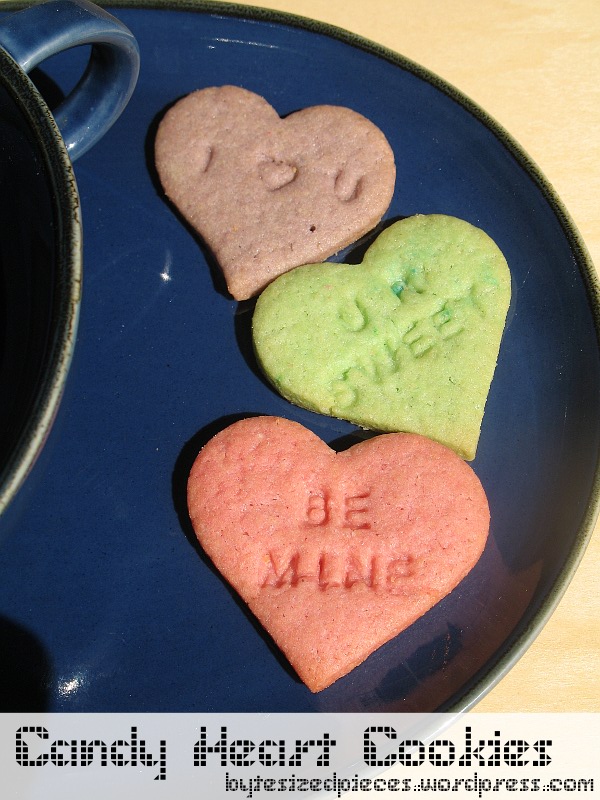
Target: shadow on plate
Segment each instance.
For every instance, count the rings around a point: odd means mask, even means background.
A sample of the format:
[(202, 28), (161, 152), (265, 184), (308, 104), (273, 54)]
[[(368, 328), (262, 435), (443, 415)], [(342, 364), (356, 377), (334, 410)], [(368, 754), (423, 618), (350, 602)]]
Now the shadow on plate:
[(4, 617), (0, 617), (0, 713), (26, 712), (33, 713), (46, 712), (49, 707), (49, 691), (51, 671), (50, 659), (43, 646), (30, 632)]

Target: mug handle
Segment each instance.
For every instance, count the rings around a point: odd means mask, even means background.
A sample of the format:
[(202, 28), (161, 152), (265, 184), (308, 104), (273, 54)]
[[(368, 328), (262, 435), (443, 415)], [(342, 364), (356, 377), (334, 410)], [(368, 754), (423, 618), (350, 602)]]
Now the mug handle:
[(140, 61), (139, 48), (131, 31), (116, 18), (87, 0), (51, 0), (14, 13), (0, 20), (0, 44), (27, 74), (46, 58), (72, 47), (86, 44), (92, 46), (89, 62), (83, 76), (72, 91), (53, 112), (71, 160), (75, 160), (95, 144), (119, 117), (129, 100), (137, 82)]

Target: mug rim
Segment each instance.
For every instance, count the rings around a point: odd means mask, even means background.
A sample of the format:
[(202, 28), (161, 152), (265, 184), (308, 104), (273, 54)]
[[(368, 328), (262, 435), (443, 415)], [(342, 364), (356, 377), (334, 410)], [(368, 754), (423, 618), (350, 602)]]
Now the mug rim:
[(48, 335), (48, 348), (34, 393), (33, 404), (16, 442), (7, 454), (0, 454), (4, 462), (0, 467), (0, 515), (4, 512), (27, 478), (48, 437), (60, 404), (73, 355), (78, 325), (82, 283), (82, 232), (79, 196), (73, 168), (62, 137), (51, 112), (38, 90), (16, 61), (0, 46), (0, 83), (15, 102), (39, 148), (44, 164), (55, 223), (54, 246), (56, 271), (51, 313), (51, 325)]

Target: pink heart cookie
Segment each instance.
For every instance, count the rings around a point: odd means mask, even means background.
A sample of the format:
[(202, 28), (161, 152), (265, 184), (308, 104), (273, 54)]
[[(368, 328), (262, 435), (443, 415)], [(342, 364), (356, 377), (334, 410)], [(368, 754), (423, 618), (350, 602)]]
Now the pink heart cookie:
[(198, 90), (180, 100), (163, 116), (155, 141), (155, 163), (166, 194), (211, 249), (222, 269), (231, 295), (240, 301), (256, 294), (279, 275), (303, 263), (320, 262), (360, 238), (379, 222), (391, 202), (395, 180), (394, 155), (383, 133), (365, 117), (347, 108), (329, 105), (308, 107), (282, 119), (265, 99), (240, 87), (226, 86)]
[(227, 581), (236, 589), (310, 690), (317, 693), (361, 663), (368, 655), (414, 622), (457, 586), (480, 558), (489, 531), (489, 509), (484, 490), (471, 467), (444, 446), (416, 434), (395, 433), (379, 435), (338, 454), (300, 424), (276, 417), (255, 417), (236, 422), (215, 436), (201, 451), (192, 467), (188, 484), (189, 513), (200, 544)]

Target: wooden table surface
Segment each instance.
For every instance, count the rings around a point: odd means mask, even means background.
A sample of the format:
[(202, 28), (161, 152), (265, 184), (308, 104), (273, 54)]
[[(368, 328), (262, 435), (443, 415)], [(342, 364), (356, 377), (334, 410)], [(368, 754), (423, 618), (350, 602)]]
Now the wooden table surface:
[[(416, 3), (412, 0), (266, 0), (249, 4), (295, 13), (342, 27), (385, 46), (421, 64), (461, 90), (504, 126), (538, 164), (561, 198), (582, 235), (595, 265), (600, 268), (600, 0), (478, 0), (431, 0)], [(509, 712), (600, 711), (600, 581), (600, 525), (597, 526), (580, 567), (555, 613), (527, 652), (501, 682), (475, 707), (480, 712)]]
[[(600, 0), (479, 0), (476, 5), (470, 0), (332, 0), (258, 0), (250, 4), (290, 12), (339, 26), (383, 45), (421, 64), (461, 90), (506, 128), (536, 162), (557, 191), (580, 232), (595, 264), (600, 267)], [(600, 605), (598, 576), (600, 572), (600, 528), (598, 524), (580, 567), (555, 613), (528, 651), (502, 681), (476, 706), (476, 711), (503, 712), (600, 711)]]

